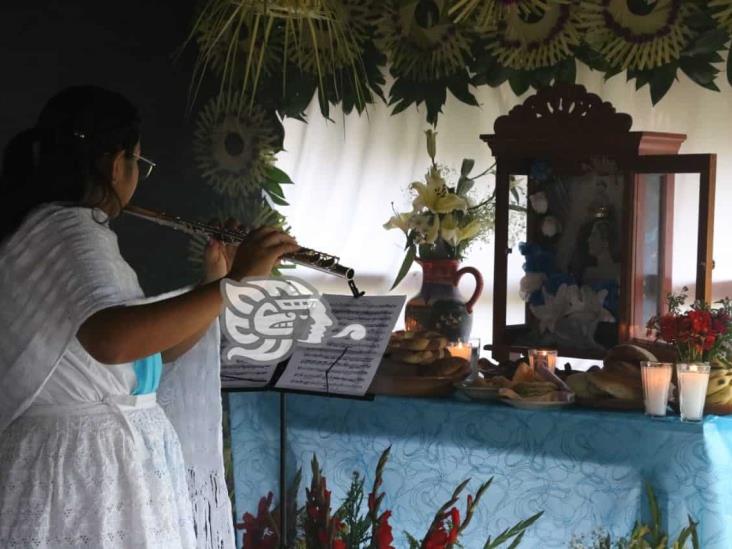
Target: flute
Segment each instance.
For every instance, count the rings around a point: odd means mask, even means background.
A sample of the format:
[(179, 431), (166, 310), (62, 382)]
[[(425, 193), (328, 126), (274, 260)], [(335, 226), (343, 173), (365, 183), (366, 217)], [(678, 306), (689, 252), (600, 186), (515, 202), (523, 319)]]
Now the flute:
[[(192, 235), (207, 235), (228, 244), (237, 244), (247, 237), (249, 231), (234, 230), (195, 221), (188, 220), (161, 212), (146, 209), (131, 205), (127, 205), (122, 211), (127, 214), (140, 218)], [(287, 261), (346, 279), (350, 284), (354, 277), (354, 270), (340, 264), (338, 257), (302, 247), (300, 249), (282, 256)]]

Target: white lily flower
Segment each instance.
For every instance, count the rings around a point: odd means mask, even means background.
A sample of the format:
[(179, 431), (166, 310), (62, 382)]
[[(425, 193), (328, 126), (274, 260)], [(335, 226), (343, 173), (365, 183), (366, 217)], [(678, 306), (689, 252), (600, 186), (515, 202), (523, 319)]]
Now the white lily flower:
[(396, 228), (402, 230), (406, 234), (408, 230), (410, 225), (410, 221), (413, 215), (412, 211), (407, 213), (398, 213), (391, 217), (382, 227), (388, 230)]
[(450, 213), (456, 210), (461, 210), (463, 211), (467, 209), (467, 203), (464, 198), (449, 192), (447, 185), (437, 169), (432, 167), (426, 177), (426, 184), (419, 182), (415, 182), (411, 184), (411, 188), (417, 192), (417, 196), (413, 202), (413, 206), (416, 211), (425, 208), (435, 213), (444, 214)]

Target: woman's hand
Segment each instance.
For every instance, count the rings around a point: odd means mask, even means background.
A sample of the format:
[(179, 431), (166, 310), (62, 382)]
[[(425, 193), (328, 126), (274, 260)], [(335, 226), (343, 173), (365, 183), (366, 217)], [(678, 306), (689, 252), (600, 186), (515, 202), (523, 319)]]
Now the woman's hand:
[(293, 237), (273, 227), (264, 227), (256, 230), (247, 237), (237, 248), (229, 274), (231, 278), (238, 280), (250, 276), (269, 276), (282, 255), (296, 251), (300, 248)]
[[(237, 245), (225, 244), (218, 240), (211, 238), (204, 249), (203, 260), (203, 265), (204, 271), (203, 284), (209, 283), (225, 277), (229, 274), (236, 254)], [(240, 226), (234, 219), (228, 219), (224, 225), (228, 229), (238, 230)]]

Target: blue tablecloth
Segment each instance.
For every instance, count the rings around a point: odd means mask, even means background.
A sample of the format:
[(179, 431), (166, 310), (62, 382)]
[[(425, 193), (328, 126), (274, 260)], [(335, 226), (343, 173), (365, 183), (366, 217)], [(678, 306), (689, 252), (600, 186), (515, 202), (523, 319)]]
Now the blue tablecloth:
[[(703, 424), (681, 423), (677, 416), (655, 421), (639, 413), (590, 411), (575, 409), (552, 411), (524, 411), (498, 404), (492, 405), (454, 401), (379, 397), (371, 402), (288, 394), (288, 458), (290, 474), (302, 466), (304, 477), (299, 504), (304, 501), (304, 486), (310, 480), (309, 463), (315, 452), (333, 491), (334, 507), (342, 500), (354, 470), (366, 474), (368, 487), (372, 481), (377, 460), (384, 447), (393, 446), (385, 477), (385, 508), (393, 509), (395, 547), (406, 547), (405, 530), (421, 539), (437, 509), (461, 481), (470, 477), (473, 493), (481, 481), (495, 477), (475, 517), (462, 539), (466, 548), (482, 547), (486, 538), (541, 510), (544, 516), (527, 532), (521, 547), (567, 547), (572, 536), (588, 535), (600, 526), (616, 536), (627, 535), (645, 507), (643, 481), (649, 481), (656, 491), (667, 530), (674, 536), (687, 522), (687, 514), (700, 522), (701, 542), (704, 549), (732, 549), (732, 418), (707, 417)], [(258, 499), (270, 490), (277, 494), (279, 437), (278, 395), (267, 393), (242, 393), (230, 395), (237, 514), (255, 510)]]

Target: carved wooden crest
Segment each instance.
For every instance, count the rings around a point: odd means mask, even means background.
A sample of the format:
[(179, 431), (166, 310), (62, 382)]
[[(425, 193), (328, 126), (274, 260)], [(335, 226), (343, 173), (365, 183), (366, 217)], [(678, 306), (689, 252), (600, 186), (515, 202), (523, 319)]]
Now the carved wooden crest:
[(559, 84), (552, 87), (543, 88), (520, 105), (513, 108), (508, 115), (497, 118), (494, 125), (495, 135), (499, 138), (521, 137), (526, 138), (573, 133), (612, 134), (627, 133), (632, 125), (632, 116), (622, 113), (617, 113), (614, 107), (608, 102), (604, 102), (598, 95), (588, 92), (582, 85), (568, 84)]

